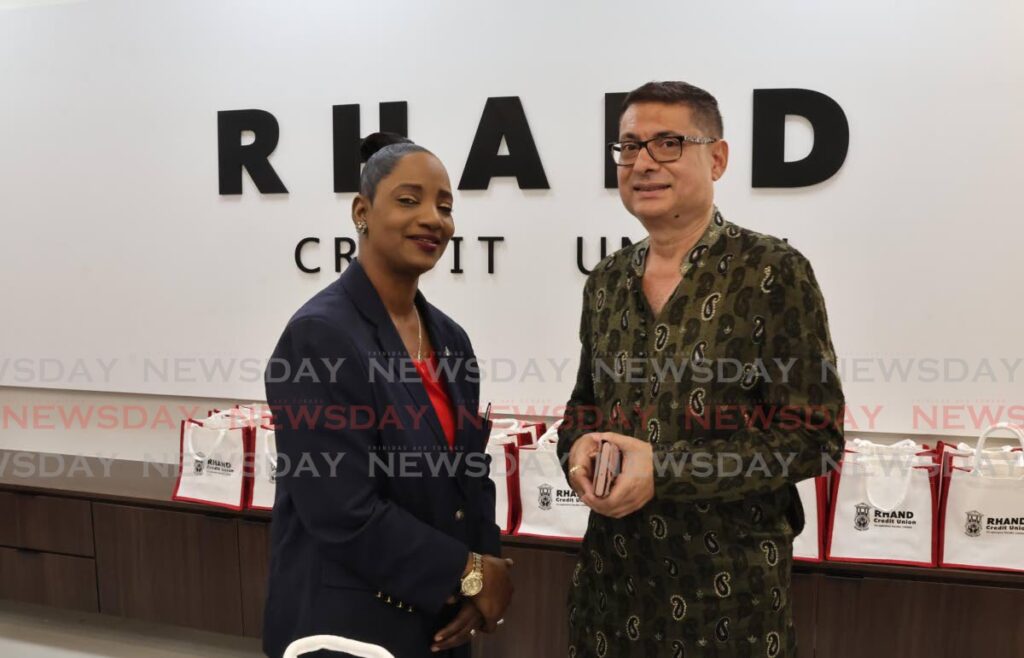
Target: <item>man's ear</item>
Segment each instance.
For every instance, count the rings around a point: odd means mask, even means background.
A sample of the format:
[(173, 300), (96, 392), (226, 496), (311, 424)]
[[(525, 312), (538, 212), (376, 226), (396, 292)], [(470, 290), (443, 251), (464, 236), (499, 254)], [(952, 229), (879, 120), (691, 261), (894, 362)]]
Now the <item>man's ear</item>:
[(728, 166), (729, 154), (729, 146), (726, 141), (721, 140), (711, 145), (711, 152), (713, 161), (712, 168), (712, 177), (713, 181), (719, 180), (724, 174)]

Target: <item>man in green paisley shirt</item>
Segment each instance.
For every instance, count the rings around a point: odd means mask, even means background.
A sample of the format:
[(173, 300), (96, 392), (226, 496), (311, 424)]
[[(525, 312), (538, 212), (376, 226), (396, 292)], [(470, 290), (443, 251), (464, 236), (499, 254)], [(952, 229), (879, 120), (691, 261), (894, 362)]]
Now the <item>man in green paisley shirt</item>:
[[(618, 142), (609, 146), (618, 167), (618, 186), (625, 208), (641, 222), (649, 236), (603, 259), (586, 280), (580, 330), (582, 349), (577, 379), (558, 437), (568, 482), (592, 511), (569, 593), (570, 657), (796, 656), (796, 639), (791, 618), (790, 581), (793, 537), (804, 525), (795, 483), (833, 468), (842, 454), (844, 396), (838, 379), (824, 302), (809, 261), (786, 242), (727, 222), (714, 203), (714, 183), (725, 173), (729, 153), (716, 100), (703, 90), (682, 82), (648, 83), (630, 93), (624, 101)], [(623, 468), (607, 498), (593, 496), (593, 457), (601, 437), (616, 443), (623, 452)]]

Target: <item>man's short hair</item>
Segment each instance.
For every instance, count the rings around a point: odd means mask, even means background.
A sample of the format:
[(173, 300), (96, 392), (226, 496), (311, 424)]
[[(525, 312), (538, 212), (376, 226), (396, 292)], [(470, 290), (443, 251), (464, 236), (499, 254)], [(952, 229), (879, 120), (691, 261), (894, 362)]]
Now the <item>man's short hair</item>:
[(648, 102), (671, 104), (681, 104), (689, 107), (698, 128), (707, 133), (709, 137), (723, 138), (723, 123), (716, 98), (708, 92), (698, 87), (682, 81), (651, 81), (629, 92), (624, 100), (619, 113), (620, 121), (627, 108), (633, 104)]

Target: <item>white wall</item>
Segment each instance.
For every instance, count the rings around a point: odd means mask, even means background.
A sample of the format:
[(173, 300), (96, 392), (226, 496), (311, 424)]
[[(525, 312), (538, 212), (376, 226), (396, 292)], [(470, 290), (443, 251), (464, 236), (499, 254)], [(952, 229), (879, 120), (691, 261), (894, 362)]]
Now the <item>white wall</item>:
[[(540, 414), (564, 402), (573, 381), (581, 276), (575, 266), (575, 235), (641, 238), (641, 228), (602, 185), (603, 95), (655, 79), (687, 79), (719, 96), (733, 159), (718, 189), (718, 203), (729, 220), (788, 238), (812, 260), (827, 298), (836, 348), (847, 363), (846, 392), (860, 430), (936, 432), (914, 422), (913, 405), (981, 405), (993, 413), (1022, 399), (1024, 367), (1009, 371), (1020, 353), (1017, 257), (1024, 232), (1019, 191), (1024, 125), (1017, 118), (1024, 99), (1021, 3), (906, 2), (646, 3), (543, 2), (493, 3), (180, 2), (94, 1), (0, 10), (0, 179), (2, 186), (0, 385), (207, 398), (260, 398), (259, 367), (226, 376), (205, 376), (200, 365), (266, 358), (290, 313), (335, 277), (327, 246), (334, 236), (353, 236), (347, 214), (351, 196), (332, 192), (331, 105), (363, 102), (363, 132), (375, 129), (377, 101), (408, 100), (410, 136), (437, 152), (457, 182), (487, 96), (520, 95), (552, 189), (523, 193), (509, 180), (494, 181), (489, 191), (457, 194), (456, 229), (470, 241), (481, 235), (503, 235), (496, 276), (487, 276), (482, 248), (463, 253), (465, 276), (435, 270), (421, 284), (430, 298), (466, 326), (481, 358), (511, 360), (520, 376), (532, 358), (544, 380), (486, 381), (486, 397)], [(752, 89), (799, 86), (824, 92), (842, 104), (852, 126), (849, 157), (837, 177), (798, 191), (750, 189)], [(247, 178), (241, 198), (221, 197), (217, 190), (216, 112), (244, 108), (268, 109), (281, 123), (281, 143), (271, 160), (291, 193), (261, 197)], [(996, 380), (928, 382), (929, 372), (912, 369), (906, 382), (885, 382), (878, 363), (856, 374), (853, 359), (921, 359), (963, 359), (973, 373), (989, 358)], [(308, 235), (321, 237), (320, 275), (301, 274), (291, 260), (295, 242)], [(969, 435), (980, 422), (963, 410), (944, 420), (940, 431)], [(165, 379), (143, 369), (146, 360), (176, 362), (187, 370)], [(796, 157), (810, 145), (807, 131), (795, 120), (788, 151)], [(31, 392), (0, 391), (21, 401)], [(98, 360), (115, 364), (106, 378)]]
[[(5, 449), (166, 463), (177, 463), (179, 459), (181, 421), (190, 417), (205, 417), (210, 409), (228, 408), (243, 400), (180, 397), (49, 389), (0, 387), (0, 448)], [(0, 473), (11, 474), (18, 465), (0, 460)]]

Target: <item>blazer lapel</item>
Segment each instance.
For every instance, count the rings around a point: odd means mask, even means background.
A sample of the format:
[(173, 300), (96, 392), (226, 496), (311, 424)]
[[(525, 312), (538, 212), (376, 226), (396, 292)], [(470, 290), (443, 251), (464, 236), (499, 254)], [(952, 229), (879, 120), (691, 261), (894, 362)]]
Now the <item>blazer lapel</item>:
[(457, 481), (464, 494), (468, 486), (467, 479), (466, 458), (473, 448), (466, 439), (472, 435), (477, 417), (477, 411), (472, 400), (467, 400), (465, 385), (467, 362), (469, 355), (465, 353), (463, 343), (447, 329), (447, 324), (441, 322), (438, 312), (418, 292), (417, 302), (428, 328), (438, 361), (438, 378), (446, 383), (446, 389), (452, 404), (455, 423), (455, 452), (458, 456)]
[[(420, 377), (383, 303), (358, 260), (354, 259), (341, 278), (343, 283), (352, 296), (358, 309), (375, 325), (377, 340), (383, 355), (378, 355), (388, 374), (398, 378), (414, 402), (417, 417), (426, 423), (437, 442), (447, 451), (448, 444), (439, 420)], [(417, 292), (417, 305), (422, 308), (427, 305), (421, 293)], [(420, 429), (414, 425), (413, 430)]]

